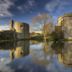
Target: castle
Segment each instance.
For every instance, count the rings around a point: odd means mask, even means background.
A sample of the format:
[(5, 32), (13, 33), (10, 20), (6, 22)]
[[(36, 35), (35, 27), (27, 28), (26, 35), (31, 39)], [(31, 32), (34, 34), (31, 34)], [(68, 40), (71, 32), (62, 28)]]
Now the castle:
[(11, 20), (10, 23), (10, 30), (0, 31), (0, 40), (18, 40), (25, 39), (29, 39), (29, 24), (25, 23), (18, 22)]

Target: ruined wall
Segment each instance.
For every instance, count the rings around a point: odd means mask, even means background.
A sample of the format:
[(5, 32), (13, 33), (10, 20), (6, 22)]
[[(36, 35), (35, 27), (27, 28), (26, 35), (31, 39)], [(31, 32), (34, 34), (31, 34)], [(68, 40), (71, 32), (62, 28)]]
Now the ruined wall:
[(70, 39), (72, 39), (72, 16), (70, 16), (66, 15), (66, 16), (59, 17), (58, 20), (58, 25), (61, 26), (62, 26), (62, 30), (64, 30), (64, 37)]

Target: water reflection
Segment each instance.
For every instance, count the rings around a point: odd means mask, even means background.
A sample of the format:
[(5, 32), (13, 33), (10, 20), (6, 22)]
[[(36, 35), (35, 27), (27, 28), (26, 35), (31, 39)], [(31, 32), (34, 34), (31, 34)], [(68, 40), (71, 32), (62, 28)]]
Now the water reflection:
[(29, 41), (25, 40), (25, 41), (11, 42), (1, 43), (0, 46), (0, 51), (4, 53), (6, 51), (8, 51), (9, 57), (11, 60), (15, 59), (20, 58), (29, 54)]
[(51, 46), (52, 49), (55, 55), (56, 53), (57, 57), (59, 63), (63, 63), (62, 55), (62, 51), (64, 48), (64, 46), (65, 42), (61, 41), (63, 42), (59, 41), (61, 42), (57, 41), (58, 42), (53, 42)]
[[(55, 42), (50, 41), (52, 42), (44, 42), (32, 41), (28, 41), (27, 40), (23, 41), (13, 42), (9, 44), (10, 43), (5, 44), (1, 44), (0, 47), (0, 51), (5, 54), (6, 49), (8, 52), (9, 50), (9, 57), (11, 60), (11, 62), (7, 63), (6, 62), (6, 67), (8, 67), (8, 69), (12, 69), (8, 72), (30, 72), (30, 71), (33, 72), (72, 72), (72, 66), (71, 68), (72, 62), (72, 42), (57, 42), (59, 41)], [(1, 57), (4, 57), (2, 56), (4, 55), (0, 54)], [(8, 54), (4, 56), (6, 56), (7, 59)]]
[[(47, 43), (43, 42), (45, 43), (40, 43), (36, 44), (38, 43), (31, 45), (30, 49), (30, 53), (32, 56), (32, 61), (36, 64), (46, 67), (47, 70), (51, 72), (71, 72), (72, 70), (72, 68), (70, 66), (66, 67), (68, 64), (66, 63), (63, 62), (67, 60), (63, 59), (63, 57), (66, 57), (63, 55), (68, 53), (66, 52), (63, 52), (66, 50), (67, 52), (67, 49), (69, 49), (70, 46), (65, 46), (70, 42), (55, 42), (57, 43), (53, 42), (45, 42)], [(67, 55), (66, 58), (68, 58)], [(69, 60), (71, 59), (70, 57)], [(71, 48), (72, 48), (72, 47), (71, 46)], [(72, 56), (72, 55), (71, 54), (71, 56)], [(71, 60), (71, 62), (72, 62), (72, 61)]]
[(53, 42), (51, 46), (52, 50), (53, 49), (56, 54), (62, 53), (62, 49), (64, 48), (64, 44), (66, 43), (62, 42), (56, 41), (58, 42)]
[(3, 42), (1, 43), (0, 44), (0, 50), (4, 50), (15, 49), (16, 45), (16, 42)]
[(65, 43), (64, 47), (62, 51), (62, 55), (63, 63), (67, 65), (72, 65), (72, 42), (70, 40), (69, 42), (65, 42)]
[(48, 43), (47, 41), (46, 43), (42, 43), (36, 44), (36, 47), (32, 45), (30, 48), (30, 53), (32, 56), (33, 61), (37, 64), (44, 65), (46, 66), (47, 65), (51, 62), (48, 61), (51, 61), (52, 53), (51, 46), (51, 42)]
[(54, 51), (57, 55), (58, 59), (59, 62), (65, 64), (63, 65), (68, 65), (69, 66), (70, 65), (71, 67), (72, 63), (72, 42), (70, 41), (66, 41), (68, 42), (59, 42), (55, 43), (53, 42), (51, 46)]
[(25, 40), (27, 41), (18, 41), (16, 45), (16, 48), (11, 50), (10, 51), (10, 55), (11, 59), (18, 58), (25, 56), (29, 54), (29, 41)]

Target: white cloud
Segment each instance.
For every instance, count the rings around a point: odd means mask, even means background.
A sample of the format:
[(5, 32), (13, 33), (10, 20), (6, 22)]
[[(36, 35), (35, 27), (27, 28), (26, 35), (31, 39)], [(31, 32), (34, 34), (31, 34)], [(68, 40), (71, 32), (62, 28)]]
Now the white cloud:
[[(71, 0), (61, 0), (63, 1), (59, 0), (53, 0), (50, 2), (46, 3), (45, 8), (48, 12), (53, 12), (54, 10), (63, 10), (67, 7), (66, 6), (72, 5)], [(58, 9), (56, 9), (56, 8), (57, 8)]]
[(52, 0), (54, 1), (49, 2), (45, 5), (45, 9), (49, 11), (50, 12), (52, 12), (59, 3), (59, 0)]
[(1, 26), (0, 25), (0, 30), (10, 30), (10, 27), (7, 25), (3, 26), (5, 25)]
[(9, 9), (12, 4), (13, 6), (13, 2), (10, 0), (0, 0), (0, 16), (10, 16), (13, 15), (9, 12), (8, 8)]
[[(21, 4), (19, 5), (17, 3), (21, 2), (19, 0), (0, 0), (0, 16), (11, 16), (17, 12), (14, 12), (14, 10), (18, 10), (19, 12), (24, 13), (30, 10), (30, 9), (34, 8), (35, 4), (36, 3), (35, 0), (27, 0), (25, 2), (23, 1), (24, 3)], [(18, 2), (16, 3), (16, 2)], [(12, 7), (12, 8), (11, 7)]]
[(4, 16), (4, 14), (0, 14), (0, 16)]

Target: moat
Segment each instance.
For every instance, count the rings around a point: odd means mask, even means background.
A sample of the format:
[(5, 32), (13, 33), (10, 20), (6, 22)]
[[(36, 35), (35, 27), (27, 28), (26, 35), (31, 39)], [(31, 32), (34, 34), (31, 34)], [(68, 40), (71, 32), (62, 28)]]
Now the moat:
[(59, 43), (57, 42), (58, 43), (53, 43), (53, 41), (48, 42), (44, 42), (32, 41), (25, 40), (25, 41), (12, 42), (0, 43), (0, 72), (72, 72), (72, 43), (71, 41)]

